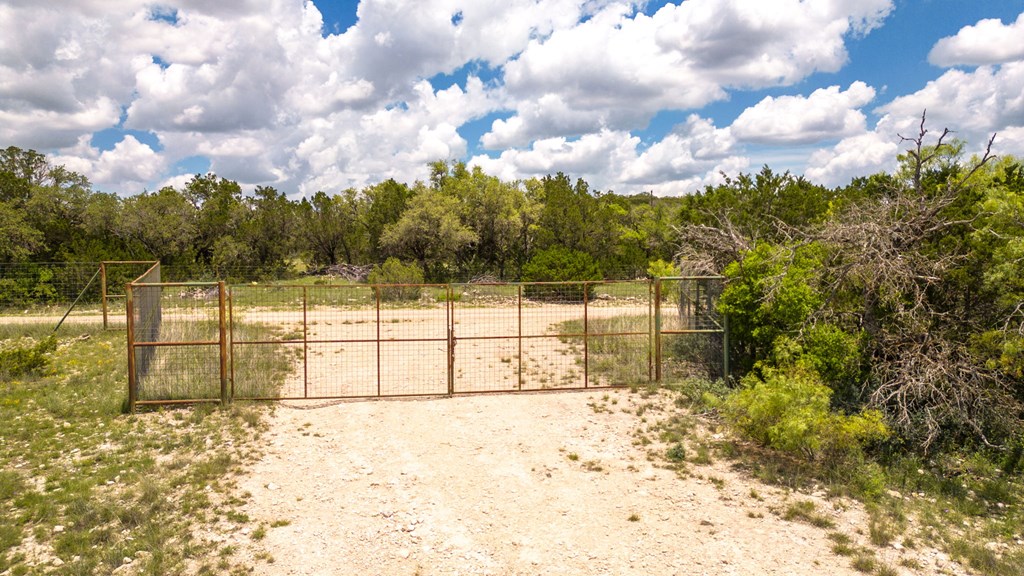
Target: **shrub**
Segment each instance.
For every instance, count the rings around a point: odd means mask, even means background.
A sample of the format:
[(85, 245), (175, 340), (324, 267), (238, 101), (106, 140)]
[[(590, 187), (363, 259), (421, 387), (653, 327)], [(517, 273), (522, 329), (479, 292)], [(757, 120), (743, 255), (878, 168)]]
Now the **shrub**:
[(0, 349), (0, 375), (4, 374), (9, 377), (14, 377), (31, 374), (41, 375), (49, 364), (49, 358), (48, 353), (56, 350), (56, 338), (51, 336), (27, 345), (18, 343)]
[(381, 299), (387, 301), (418, 300), (422, 289), (419, 285), (424, 283), (424, 273), (415, 263), (404, 264), (396, 258), (392, 257), (387, 259), (383, 265), (378, 265), (369, 273), (367, 280), (370, 284), (381, 285)]
[(648, 277), (652, 278), (667, 277), (673, 277), (680, 276), (680, 269), (671, 262), (667, 262), (661, 259), (657, 259), (649, 262), (647, 270)]
[[(538, 252), (524, 267), (522, 276), (523, 282), (565, 282), (594, 281), (602, 279), (601, 269), (591, 256), (585, 253), (560, 247), (557, 247)], [(528, 284), (524, 288), (524, 294), (530, 299), (549, 301), (577, 302), (584, 300), (584, 284), (548, 285)], [(591, 300), (594, 295), (594, 285), (588, 285), (586, 297)]]
[(889, 433), (880, 412), (871, 410), (850, 416), (830, 411), (831, 389), (824, 385), (814, 371), (796, 369), (782, 370), (766, 369), (764, 379), (751, 374), (742, 381), (743, 387), (724, 402), (723, 413), (729, 423), (749, 437), (767, 446), (786, 452), (802, 454), (810, 458), (820, 458), (831, 464), (838, 464), (861, 454), (862, 447), (868, 443), (885, 439)]

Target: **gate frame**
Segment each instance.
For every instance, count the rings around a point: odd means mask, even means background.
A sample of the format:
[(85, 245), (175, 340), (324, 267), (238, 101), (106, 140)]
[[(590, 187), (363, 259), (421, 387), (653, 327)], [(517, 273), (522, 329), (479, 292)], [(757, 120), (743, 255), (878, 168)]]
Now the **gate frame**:
[[(376, 339), (364, 341), (377, 343), (377, 390), (374, 396), (308, 396), (308, 360), (309, 334), (308, 311), (309, 285), (273, 285), (279, 288), (302, 288), (302, 340), (236, 342), (234, 336), (234, 312), (232, 287), (225, 282), (169, 282), (141, 284), (137, 281), (148, 274), (149, 270), (125, 287), (128, 361), (128, 408), (133, 414), (139, 405), (186, 404), (217, 402), (224, 406), (236, 399), (235, 382), (234, 347), (240, 344), (303, 344), (303, 397), (241, 398), (245, 400), (316, 400), (350, 398), (421, 397), (452, 396), (458, 394), (510, 393), (523, 391), (522, 355), (523, 287), (527, 285), (581, 285), (583, 289), (583, 329), (581, 334), (554, 334), (536, 337), (578, 337), (583, 339), (584, 386), (580, 387), (563, 387), (536, 390), (563, 391), (616, 388), (628, 386), (624, 384), (591, 386), (589, 379), (589, 286), (594, 285), (637, 282), (642, 280), (605, 280), (597, 281), (488, 283), (483, 285), (517, 286), (517, 335), (500, 338), (518, 341), (517, 387), (511, 390), (457, 391), (455, 384), (455, 347), (459, 339), (455, 331), (454, 286), (475, 285), (468, 283), (425, 284), (377, 284), (366, 286), (374, 292), (376, 320)], [(381, 291), (383, 287), (411, 287), (445, 288), (445, 306), (446, 338), (429, 340), (447, 342), (447, 393), (428, 393), (381, 395), (381, 343), (393, 340), (381, 340)], [(216, 286), (218, 291), (218, 339), (209, 341), (167, 342), (139, 342), (135, 340), (134, 305), (133, 289), (137, 286), (150, 288)], [(220, 397), (170, 400), (139, 400), (135, 355), (137, 348), (159, 346), (219, 346)], [(662, 382), (663, 335), (684, 334), (723, 334), (722, 366), (724, 378), (728, 379), (729, 371), (728, 315), (723, 315), (718, 329), (697, 329), (667, 330), (662, 327), (662, 281), (724, 280), (723, 275), (659, 277), (644, 280), (648, 286), (648, 332), (610, 333), (601, 336), (648, 336), (648, 383)], [(106, 292), (105, 264), (138, 264), (151, 263), (157, 266), (159, 262), (135, 261), (108, 261), (101, 264), (100, 272), (103, 277), (104, 311), (105, 323), (107, 297), (117, 297)], [(491, 337), (467, 337), (467, 339), (479, 339)]]

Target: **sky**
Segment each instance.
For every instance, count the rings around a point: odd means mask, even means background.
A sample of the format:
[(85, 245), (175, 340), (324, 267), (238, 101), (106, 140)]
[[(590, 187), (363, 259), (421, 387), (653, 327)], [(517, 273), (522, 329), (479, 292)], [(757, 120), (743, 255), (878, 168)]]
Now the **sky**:
[(95, 189), (128, 195), (186, 183), (194, 174), (210, 172), (240, 182), (246, 190), (270, 185), (294, 198), (367, 186), (389, 178), (408, 183), (428, 178), (430, 161), (463, 161), (509, 181), (560, 172), (589, 181), (592, 189), (622, 193), (687, 194), (765, 165), (829, 186), (843, 186), (853, 177), (892, 169), (926, 112), (931, 137), (948, 128), (976, 154), (995, 133), (995, 153), (1024, 156), (1024, 0), (690, 0), (676, 1), (568, 0), (76, 0), (3, 0), (0, 4), (0, 145), (34, 149), (90, 179)]

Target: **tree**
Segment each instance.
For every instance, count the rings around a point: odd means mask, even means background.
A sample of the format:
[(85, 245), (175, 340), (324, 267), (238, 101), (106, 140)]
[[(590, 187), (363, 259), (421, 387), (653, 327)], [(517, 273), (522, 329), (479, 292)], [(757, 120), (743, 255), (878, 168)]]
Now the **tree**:
[(399, 220), (414, 192), (406, 185), (396, 182), (393, 178), (364, 189), (362, 196), (366, 206), (361, 215), (361, 223), (366, 233), (366, 241), (369, 251), (369, 260), (378, 262), (384, 259), (386, 251), (381, 248), (381, 239), (386, 228)]
[(360, 212), (359, 207), (360, 202), (355, 191), (350, 189), (338, 195), (331, 196), (319, 190), (311, 199), (303, 199), (299, 207), (301, 237), (312, 253), (314, 262), (325, 264), (336, 264), (341, 256), (348, 264), (353, 262), (356, 248), (362, 241), (362, 232), (358, 225)]
[(409, 203), (408, 208), (397, 222), (386, 227), (381, 239), (381, 246), (392, 254), (412, 258), (418, 261), (427, 278), (435, 280), (448, 276), (458, 251), (478, 240), (477, 234), (462, 222), (459, 216), (461, 209), (458, 199), (436, 190), (424, 189), (419, 191)]
[(190, 263), (194, 261), (196, 233), (196, 208), (180, 193), (172, 187), (165, 187), (156, 192), (139, 194), (125, 200), (118, 228), (126, 239), (139, 243), (150, 257), (161, 260), (165, 264)]

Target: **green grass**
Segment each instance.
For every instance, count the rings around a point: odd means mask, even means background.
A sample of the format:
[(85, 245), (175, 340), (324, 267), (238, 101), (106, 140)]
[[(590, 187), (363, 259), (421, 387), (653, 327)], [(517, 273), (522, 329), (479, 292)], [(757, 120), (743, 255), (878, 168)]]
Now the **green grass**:
[[(216, 400), (220, 398), (220, 349), (217, 345), (152, 347), (152, 360), (139, 382), (139, 400)], [(237, 398), (260, 398), (275, 397), (286, 377), (292, 369), (286, 345), (240, 344), (232, 348), (228, 370), (233, 369)], [(212, 319), (196, 320), (171, 320), (162, 323), (159, 337), (160, 341), (217, 341), (218, 322)], [(289, 336), (282, 327), (253, 323), (236, 323), (233, 329), (234, 341), (271, 340), (286, 340)]]
[[(588, 337), (587, 348), (591, 378), (596, 379), (602, 384), (630, 386), (647, 385), (651, 374), (651, 365), (649, 328), (650, 324), (649, 319), (646, 315), (624, 315), (607, 318), (593, 318), (588, 320), (587, 327)], [(583, 320), (569, 320), (558, 323), (554, 329), (561, 334), (581, 334), (583, 330)], [(568, 336), (562, 338), (563, 342), (569, 343), (577, 355), (582, 359), (583, 345), (583, 337)], [(629, 335), (606, 336), (606, 334), (625, 334)]]
[[(223, 409), (197, 408), (126, 416), (122, 411), (126, 395), (124, 333), (73, 327), (61, 332), (57, 349), (49, 355), (49, 366), (39, 374), (0, 380), (0, 517), (0, 573), (21, 574), (109, 574), (131, 557), (137, 574), (183, 573), (188, 563), (202, 567), (215, 546), (196, 537), (199, 525), (209, 525), (234, 513), (243, 500), (229, 496), (234, 485), (233, 474), (256, 456), (249, 444), (263, 428), (257, 407)], [(41, 338), (49, 332), (48, 326), (24, 326), (0, 328), (3, 338)], [(42, 554), (27, 554), (29, 543)], [(52, 568), (57, 559), (64, 564), (58, 569)]]

